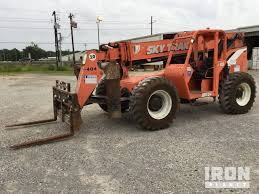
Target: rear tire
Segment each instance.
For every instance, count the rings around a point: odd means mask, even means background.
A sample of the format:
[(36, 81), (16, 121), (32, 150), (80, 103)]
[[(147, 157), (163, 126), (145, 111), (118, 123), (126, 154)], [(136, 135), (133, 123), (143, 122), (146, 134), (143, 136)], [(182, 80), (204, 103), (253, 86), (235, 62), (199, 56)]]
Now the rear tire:
[(142, 128), (150, 130), (157, 130), (167, 128), (172, 122), (175, 117), (176, 112), (179, 106), (179, 99), (176, 88), (172, 84), (171, 82), (166, 79), (159, 77), (151, 77), (153, 78), (148, 78), (142, 81), (136, 86), (132, 92), (132, 95), (130, 99), (130, 107), (129, 111), (132, 116), (133, 120)]
[(243, 72), (239, 72), (237, 73), (233, 73), (229, 75), (226, 79), (221, 82), (219, 94), (219, 102), (220, 106), (225, 113), (230, 114), (243, 114), (248, 112), (251, 108), (252, 107), (255, 100), (256, 94), (256, 87), (255, 82), (252, 76), (247, 73)]

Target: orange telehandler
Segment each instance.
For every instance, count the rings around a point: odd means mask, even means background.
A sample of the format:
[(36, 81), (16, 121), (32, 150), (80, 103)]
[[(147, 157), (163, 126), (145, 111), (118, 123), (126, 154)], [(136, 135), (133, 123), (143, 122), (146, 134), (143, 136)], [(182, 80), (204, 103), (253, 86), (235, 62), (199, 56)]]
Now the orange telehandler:
[[(56, 121), (59, 116), (63, 122), (69, 120), (70, 128), (70, 132), (66, 134), (23, 143), (12, 146), (13, 149), (60, 140), (73, 136), (75, 131), (78, 130), (82, 122), (81, 117), (81, 111), (83, 107), (97, 102), (103, 110), (108, 112), (111, 118), (119, 118), (123, 112), (129, 112), (136, 123), (143, 128), (150, 130), (162, 129), (168, 127), (175, 117), (176, 111), (179, 107), (180, 102), (192, 102), (200, 98), (211, 97), (215, 100), (218, 96), (220, 106), (225, 113), (232, 114), (240, 114), (247, 113), (253, 105), (256, 93), (256, 88), (254, 80), (247, 72), (247, 50), (243, 40), (243, 34), (237, 33), (227, 33), (222, 30), (212, 29), (207, 29), (189, 32), (182, 32), (175, 34), (172, 38), (163, 40), (147, 42), (134, 43), (128, 42), (118, 42), (100, 46), (99, 50), (90, 50), (86, 52), (83, 63), (80, 69), (75, 93), (71, 92), (70, 84), (64, 82), (56, 81), (56, 86), (53, 87), (53, 97), (54, 119), (11, 125), (7, 127), (14, 127)], [(129, 76), (128, 71), (143, 63), (155, 61), (165, 61), (165, 66), (163, 70), (140, 76)]]

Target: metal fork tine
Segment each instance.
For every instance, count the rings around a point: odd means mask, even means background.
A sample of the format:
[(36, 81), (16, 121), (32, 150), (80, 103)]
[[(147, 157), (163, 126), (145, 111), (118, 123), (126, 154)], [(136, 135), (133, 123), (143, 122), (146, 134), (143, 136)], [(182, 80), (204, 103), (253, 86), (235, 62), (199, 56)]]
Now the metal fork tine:
[[(70, 112), (70, 132), (68, 133), (63, 134), (39, 139), (34, 140), (25, 142), (18, 144), (16, 144), (9, 147), (12, 149), (17, 149), (24, 148), (36, 145), (40, 145), (54, 142), (59, 141), (61, 141), (73, 136), (74, 134), (75, 129), (74, 122), (74, 116), (72, 112)], [(55, 118), (51, 120), (57, 120)], [(49, 119), (48, 121), (50, 121)]]
[(39, 124), (51, 122), (58, 120), (54, 118), (53, 119), (49, 119), (36, 121), (30, 122), (21, 123), (10, 125), (4, 126), (7, 128), (15, 127), (22, 126), (26, 126), (30, 125)]
[(15, 150), (28, 147), (36, 145), (40, 145), (54, 142), (64, 140), (68, 138), (73, 136), (75, 134), (71, 133), (66, 133), (68, 134), (64, 134), (50, 137), (34, 140), (18, 144), (17, 144), (10, 146), (10, 148)]

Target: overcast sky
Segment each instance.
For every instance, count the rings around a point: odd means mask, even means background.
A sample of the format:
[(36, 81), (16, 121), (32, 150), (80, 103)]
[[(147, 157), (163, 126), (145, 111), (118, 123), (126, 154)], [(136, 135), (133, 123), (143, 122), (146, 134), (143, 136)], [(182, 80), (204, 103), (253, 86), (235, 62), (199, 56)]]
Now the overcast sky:
[(259, 1), (253, 0), (140, 0), (136, 1), (130, 0), (40, 0), (1, 0), (0, 11), (1, 20), (0, 43), (0, 49), (5, 48), (9, 49), (14, 48), (22, 49), (31, 42), (35, 42), (41, 47), (48, 50), (54, 50), (54, 38), (52, 13), (55, 9), (58, 13), (59, 22), (61, 26), (60, 32), (64, 38), (63, 43), (63, 49), (71, 49), (71, 44), (68, 15), (71, 11), (75, 16), (74, 20), (78, 23), (78, 29), (75, 30), (74, 34), (76, 50), (83, 50), (86, 42), (87, 49), (96, 48), (97, 44), (97, 33), (96, 16), (102, 16), (103, 20), (100, 24), (101, 43), (136, 37), (150, 34), (150, 16), (154, 16), (154, 33), (188, 30), (207, 27), (228, 29), (252, 25), (259, 25)]

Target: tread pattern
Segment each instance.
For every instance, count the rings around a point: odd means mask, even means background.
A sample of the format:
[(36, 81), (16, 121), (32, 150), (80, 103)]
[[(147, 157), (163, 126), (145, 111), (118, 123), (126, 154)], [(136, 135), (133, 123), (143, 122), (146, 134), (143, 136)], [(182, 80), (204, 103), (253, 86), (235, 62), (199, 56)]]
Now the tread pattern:
[[(130, 108), (129, 110), (131, 114), (131, 118), (142, 128), (149, 130), (157, 130), (167, 128), (172, 122), (175, 117), (176, 112), (179, 107), (179, 97), (176, 89), (170, 81), (164, 78), (160, 77), (150, 77), (152, 78), (147, 78), (142, 81), (136, 86), (132, 92), (132, 96), (130, 98)], [(173, 103), (171, 111), (165, 119), (157, 120), (153, 119), (148, 113), (147, 106), (147, 101), (149, 98), (150, 94), (154, 92), (156, 90), (160, 90), (163, 89), (167, 91), (170, 95)]]
[[(106, 91), (105, 80), (101, 80), (96, 89), (96, 95), (101, 95), (105, 96), (106, 95)], [(122, 113), (126, 112), (129, 108), (129, 103), (125, 102), (124, 101), (121, 105), (121, 111)], [(103, 111), (108, 112), (108, 108), (106, 104), (99, 104), (100, 107)], [(122, 93), (122, 97), (127, 97), (129, 96)], [(123, 91), (123, 90), (124, 89), (120, 90)]]
[[(220, 83), (219, 90), (219, 103), (221, 108), (225, 113), (230, 114), (243, 114), (248, 112), (252, 107), (255, 100), (256, 94), (256, 86), (255, 82), (253, 78), (250, 74), (243, 72), (237, 72), (235, 73), (229, 74), (229, 75), (226, 79), (221, 81)], [(237, 86), (244, 82), (245, 82), (249, 84), (251, 88), (251, 98), (247, 105), (245, 106), (239, 106), (236, 102), (236, 95), (235, 97)]]
[[(106, 89), (104, 80), (101, 80), (96, 89), (96, 95), (106, 95)], [(106, 104), (98, 104), (101, 109), (106, 112), (108, 112), (108, 108)]]

